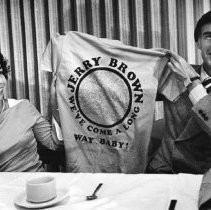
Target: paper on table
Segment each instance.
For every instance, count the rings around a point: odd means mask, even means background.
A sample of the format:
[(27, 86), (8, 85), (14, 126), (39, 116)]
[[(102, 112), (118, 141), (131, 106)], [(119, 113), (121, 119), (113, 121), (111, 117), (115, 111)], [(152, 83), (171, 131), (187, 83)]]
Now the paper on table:
[(202, 178), (202, 175), (184, 174), (180, 174), (176, 177), (176, 181), (175, 184), (172, 189), (171, 195), (171, 199), (173, 199), (177, 200), (175, 210), (185, 210), (189, 209), (194, 210), (198, 210), (198, 204), (197, 206), (200, 186)]

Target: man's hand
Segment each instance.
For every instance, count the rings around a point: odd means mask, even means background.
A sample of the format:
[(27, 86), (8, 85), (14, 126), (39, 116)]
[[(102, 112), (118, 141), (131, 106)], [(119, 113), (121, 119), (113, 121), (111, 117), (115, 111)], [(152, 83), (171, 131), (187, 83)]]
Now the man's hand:
[(195, 71), (190, 64), (189, 64), (181, 57), (175, 53), (171, 52), (168, 52), (170, 59), (170, 60), (167, 65), (173, 73), (174, 72), (177, 77), (177, 79), (183, 82), (186, 87), (189, 85), (192, 78), (200, 78), (198, 74)]
[(189, 64), (181, 57), (174, 53), (170, 52), (169, 51), (170, 60), (167, 65), (175, 74), (176, 75), (178, 80), (182, 81), (189, 92), (189, 97), (193, 104), (195, 104), (202, 98), (207, 95), (205, 88), (202, 85), (200, 79), (200, 77), (195, 71), (190, 64)]

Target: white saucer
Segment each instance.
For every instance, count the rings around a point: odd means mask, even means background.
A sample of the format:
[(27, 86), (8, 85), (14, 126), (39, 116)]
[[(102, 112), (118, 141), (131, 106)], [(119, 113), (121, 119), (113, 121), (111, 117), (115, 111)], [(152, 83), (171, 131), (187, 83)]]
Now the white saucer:
[(69, 196), (68, 194), (68, 190), (66, 189), (58, 189), (57, 192), (57, 196), (53, 199), (49, 201), (41, 203), (33, 203), (26, 200), (26, 192), (21, 193), (19, 196), (17, 196), (14, 202), (15, 202), (15, 204), (21, 207), (33, 209), (36, 208), (42, 208), (52, 206), (60, 202)]

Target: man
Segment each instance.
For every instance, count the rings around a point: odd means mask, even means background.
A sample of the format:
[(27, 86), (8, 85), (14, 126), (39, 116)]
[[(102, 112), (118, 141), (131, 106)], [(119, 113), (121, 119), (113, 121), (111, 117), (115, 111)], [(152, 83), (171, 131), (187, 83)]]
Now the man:
[(177, 173), (181, 172), (188, 173), (205, 173), (211, 166), (211, 96), (206, 91), (211, 91), (211, 10), (209, 12), (203, 15), (197, 23), (194, 34), (195, 41), (203, 59), (203, 64), (199, 67), (194, 67), (196, 71), (201, 77), (191, 77), (193, 69), (185, 60), (173, 53), (170, 59), (169, 66), (176, 74), (179, 80), (184, 82), (185, 78), (181, 76), (178, 72), (183, 72), (192, 80), (192, 84), (188, 86), (186, 90), (174, 103), (164, 99), (164, 108), (166, 125), (162, 144), (157, 153), (149, 165), (148, 172), (155, 173)]

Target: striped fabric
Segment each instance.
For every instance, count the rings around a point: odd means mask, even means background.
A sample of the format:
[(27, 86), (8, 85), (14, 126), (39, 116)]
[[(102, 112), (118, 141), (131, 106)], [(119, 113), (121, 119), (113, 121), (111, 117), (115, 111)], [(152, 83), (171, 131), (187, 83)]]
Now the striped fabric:
[(211, 92), (211, 77), (207, 77), (202, 83), (202, 84), (206, 89), (208, 94), (209, 93)]

